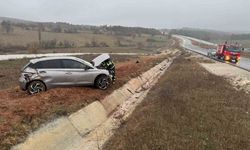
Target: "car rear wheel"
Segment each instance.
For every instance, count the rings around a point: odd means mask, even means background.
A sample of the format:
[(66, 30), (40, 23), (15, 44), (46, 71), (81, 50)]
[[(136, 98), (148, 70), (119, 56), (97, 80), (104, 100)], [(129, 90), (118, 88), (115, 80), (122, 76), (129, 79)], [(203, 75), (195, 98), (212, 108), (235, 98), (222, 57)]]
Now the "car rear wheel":
[(106, 75), (102, 75), (98, 77), (95, 82), (95, 86), (100, 89), (102, 90), (106, 90), (108, 87), (110, 83), (109, 79)]
[(32, 81), (28, 86), (28, 93), (32, 95), (35, 94), (42, 92), (46, 90), (46, 87), (44, 83), (40, 81)]

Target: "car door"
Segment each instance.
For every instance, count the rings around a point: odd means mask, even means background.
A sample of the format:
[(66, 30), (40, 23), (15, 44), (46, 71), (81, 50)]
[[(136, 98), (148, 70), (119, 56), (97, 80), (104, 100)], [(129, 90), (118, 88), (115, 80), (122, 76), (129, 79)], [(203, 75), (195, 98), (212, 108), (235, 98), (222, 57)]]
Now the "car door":
[(48, 86), (53, 86), (66, 85), (70, 85), (74, 83), (71, 83), (70, 78), (68, 78), (67, 73), (63, 67), (62, 66), (60, 59), (56, 59), (54, 60), (50, 60), (42, 61), (37, 63), (36, 66), (38, 73), (41, 78), (46, 84)]
[(70, 78), (69, 80), (76, 85), (89, 85), (94, 83), (95, 75), (95, 69), (81, 62), (74, 60), (68, 59), (64, 59), (60, 61), (62, 61), (62, 64), (65, 70), (67, 70), (69, 78)]

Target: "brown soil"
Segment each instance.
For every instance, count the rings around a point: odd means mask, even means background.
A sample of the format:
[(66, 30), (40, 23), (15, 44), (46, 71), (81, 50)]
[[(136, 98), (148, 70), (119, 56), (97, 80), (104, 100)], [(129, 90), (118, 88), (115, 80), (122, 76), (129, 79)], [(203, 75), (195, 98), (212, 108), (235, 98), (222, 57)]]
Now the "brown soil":
[[(108, 90), (104, 91), (99, 90), (92, 87), (82, 87), (60, 88), (53, 89), (43, 93), (37, 95), (31, 96), (22, 91), (20, 91), (18, 87), (0, 91), (0, 135), (0, 149), (8, 149), (15, 144), (22, 142), (27, 136), (30, 132), (38, 128), (42, 124), (54, 119), (60, 116), (64, 116), (76, 111), (90, 103), (94, 101), (103, 99), (106, 95), (110, 94), (113, 90), (120, 87), (130, 79), (139, 75), (143, 72), (149, 69), (164, 59), (163, 57), (145, 56), (144, 57), (132, 58), (127, 58), (125, 59), (121, 57), (122, 62), (116, 62), (117, 74), (117, 79), (116, 84), (109, 88)], [(117, 57), (117, 61), (119, 60)]]
[(250, 145), (249, 141), (250, 137), (250, 117), (249, 115), (250, 109), (249, 105), (250, 95), (242, 91), (237, 91), (223, 78), (211, 74), (199, 65), (196, 60), (180, 57), (174, 61), (174, 63), (160, 80), (158, 84), (151, 90), (145, 100), (136, 109), (127, 121), (125, 121), (121, 128), (116, 131), (114, 135), (104, 146), (104, 150), (134, 150), (143, 149), (147, 150), (156, 149), (162, 150), (171, 149), (238, 149), (250, 149)]

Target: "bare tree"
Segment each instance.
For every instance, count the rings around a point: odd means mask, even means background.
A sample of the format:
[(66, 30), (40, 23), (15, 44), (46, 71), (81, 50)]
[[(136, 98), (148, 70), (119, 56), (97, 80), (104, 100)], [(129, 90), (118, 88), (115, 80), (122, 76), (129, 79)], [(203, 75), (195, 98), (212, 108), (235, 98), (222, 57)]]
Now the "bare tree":
[(39, 24), (38, 29), (38, 36), (39, 44), (39, 48), (41, 48), (42, 39), (41, 35), (42, 27), (43, 29), (42, 24)]
[(5, 31), (7, 33), (13, 32), (14, 29), (13, 28), (10, 21), (2, 21), (1, 25), (2, 27)]
[(40, 43), (34, 42), (27, 44), (27, 48), (29, 53), (32, 54), (36, 54), (38, 52), (39, 44)]

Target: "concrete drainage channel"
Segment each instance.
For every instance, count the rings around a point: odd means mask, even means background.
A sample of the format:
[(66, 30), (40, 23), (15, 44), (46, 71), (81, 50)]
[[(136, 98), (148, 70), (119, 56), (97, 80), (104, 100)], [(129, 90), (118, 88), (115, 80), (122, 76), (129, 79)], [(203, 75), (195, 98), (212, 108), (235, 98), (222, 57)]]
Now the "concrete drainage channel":
[(148, 92), (153, 85), (157, 83), (158, 79), (161, 77), (171, 64), (174, 58), (165, 60), (149, 70), (138, 77), (132, 79), (126, 84), (120, 88), (116, 90), (111, 94), (104, 99), (100, 101), (96, 101), (75, 113), (67, 117), (63, 117), (56, 120), (46, 125), (30, 135), (25, 142), (13, 147), (12, 150), (63, 150), (81, 150), (85, 149), (89, 150), (96, 149), (96, 150), (100, 149), (105, 142), (113, 133), (113, 129), (118, 128), (121, 123), (125, 119), (129, 116), (135, 108), (135, 106), (141, 102)]

